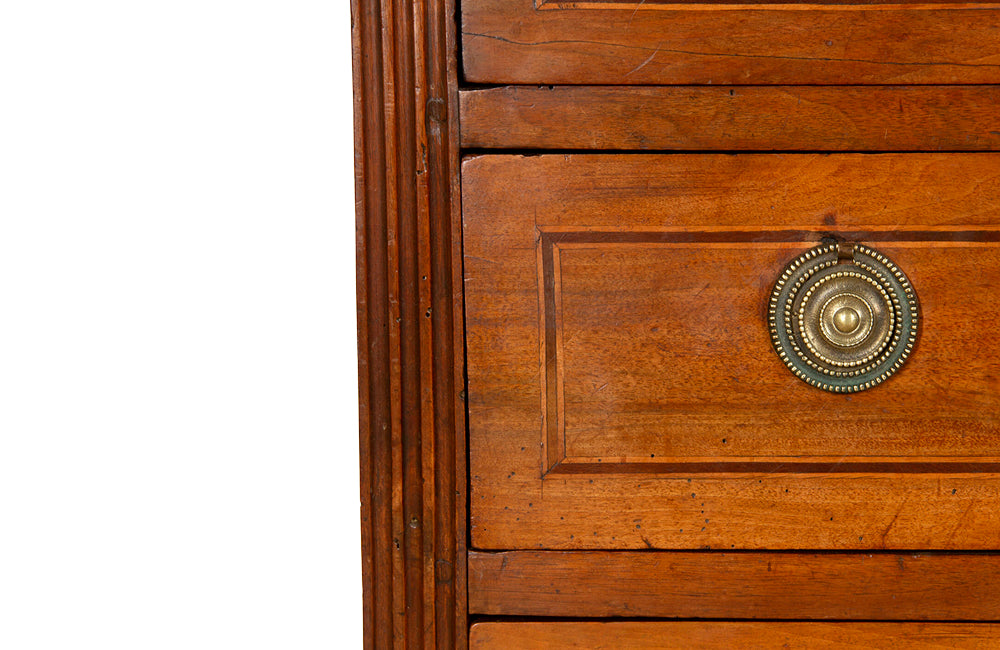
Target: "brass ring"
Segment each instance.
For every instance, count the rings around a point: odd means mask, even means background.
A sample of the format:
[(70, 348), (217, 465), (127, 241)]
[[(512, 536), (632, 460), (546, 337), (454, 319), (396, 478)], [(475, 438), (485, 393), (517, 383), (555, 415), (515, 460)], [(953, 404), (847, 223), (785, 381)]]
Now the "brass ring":
[(906, 275), (883, 254), (860, 244), (851, 246), (850, 259), (843, 260), (836, 244), (823, 244), (803, 253), (785, 268), (776, 283), (769, 304), (768, 322), (774, 349), (792, 373), (812, 386), (834, 392), (858, 392), (876, 386), (898, 371), (915, 347), (919, 312), (917, 297)]

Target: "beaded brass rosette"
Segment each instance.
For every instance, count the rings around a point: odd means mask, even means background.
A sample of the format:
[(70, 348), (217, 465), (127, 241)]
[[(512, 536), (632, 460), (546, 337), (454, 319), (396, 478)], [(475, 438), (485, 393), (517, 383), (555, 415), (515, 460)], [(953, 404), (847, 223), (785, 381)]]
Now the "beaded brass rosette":
[(769, 324), (774, 350), (793, 373), (808, 384), (831, 392), (857, 392), (877, 386), (899, 370), (916, 345), (919, 309), (916, 294), (904, 273), (883, 254), (860, 244), (848, 246), (832, 243), (821, 245), (802, 254), (784, 269), (773, 290), (769, 305)]

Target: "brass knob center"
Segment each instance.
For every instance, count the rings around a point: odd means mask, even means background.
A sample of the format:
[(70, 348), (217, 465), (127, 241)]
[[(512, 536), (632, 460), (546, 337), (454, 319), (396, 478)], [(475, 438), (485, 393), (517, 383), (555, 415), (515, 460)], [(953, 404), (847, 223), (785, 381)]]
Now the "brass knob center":
[[(841, 350), (858, 346), (864, 343), (873, 329), (882, 329), (881, 319), (889, 307), (870, 284), (858, 277), (849, 275), (835, 276), (821, 283), (816, 292), (807, 291), (810, 297), (803, 306), (810, 305), (804, 318), (813, 322), (807, 325), (806, 337), (815, 345), (824, 345), (816, 334), (821, 334), (823, 340)], [(839, 357), (841, 352), (828, 348), (825, 355), (821, 349), (817, 353), (828, 358)], [(844, 353), (853, 356), (859, 350)], [(837, 360), (849, 361), (845, 358)]]
[(860, 325), (860, 316), (857, 311), (849, 307), (844, 307), (836, 311), (833, 318), (833, 324), (837, 330), (844, 334), (849, 334), (855, 331)]

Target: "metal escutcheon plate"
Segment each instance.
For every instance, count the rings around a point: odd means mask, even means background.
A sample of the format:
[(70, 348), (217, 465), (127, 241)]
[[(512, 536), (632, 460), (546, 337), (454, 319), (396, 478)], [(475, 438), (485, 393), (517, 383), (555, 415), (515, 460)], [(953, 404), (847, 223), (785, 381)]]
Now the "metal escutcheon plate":
[(769, 326), (774, 348), (787, 367), (798, 377), (812, 386), (834, 392), (857, 392), (877, 386), (899, 370), (916, 345), (919, 309), (916, 294), (904, 273), (883, 254), (860, 244), (849, 246), (828, 243), (805, 252), (786, 267), (775, 285), (769, 304)]

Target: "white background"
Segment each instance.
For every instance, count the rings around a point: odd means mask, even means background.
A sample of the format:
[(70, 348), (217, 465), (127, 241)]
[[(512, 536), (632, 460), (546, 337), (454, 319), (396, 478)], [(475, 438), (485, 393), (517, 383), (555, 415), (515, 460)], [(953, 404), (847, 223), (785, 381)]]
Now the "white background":
[(43, 2), (0, 2), (0, 647), (7, 649), (353, 648), (361, 645), (360, 562), (349, 8), (345, 0), (51, 0)]

